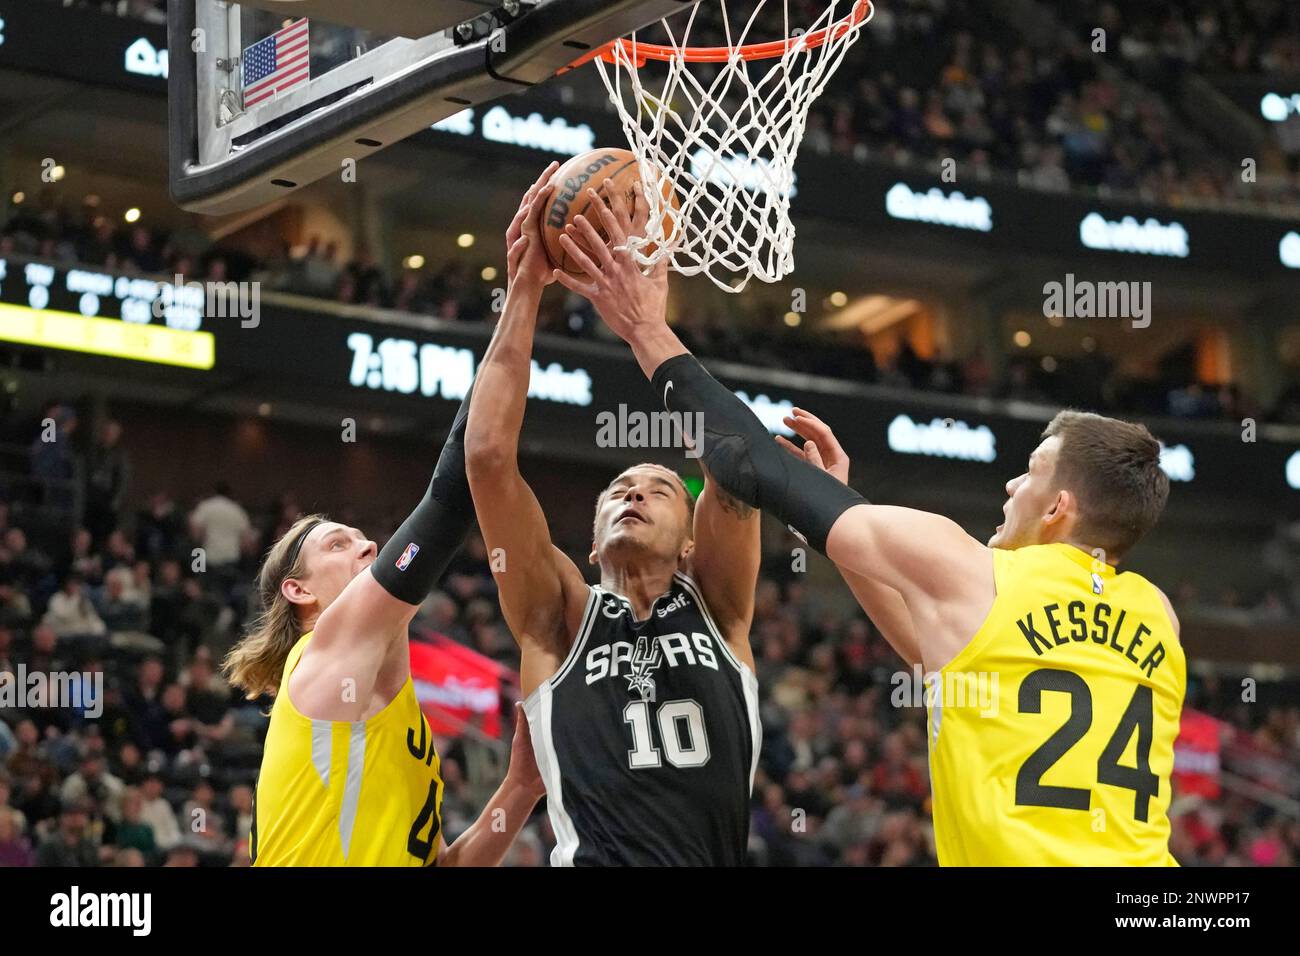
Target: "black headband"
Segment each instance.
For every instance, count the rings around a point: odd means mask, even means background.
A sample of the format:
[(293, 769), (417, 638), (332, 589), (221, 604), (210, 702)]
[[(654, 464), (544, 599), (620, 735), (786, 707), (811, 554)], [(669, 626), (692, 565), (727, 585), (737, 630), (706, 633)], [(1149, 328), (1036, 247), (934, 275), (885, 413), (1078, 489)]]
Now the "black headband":
[(296, 563), (303, 544), (307, 536), (319, 525), (325, 523), (325, 519), (321, 518), (317, 518), (309, 522), (293, 546), (288, 562), (285, 566), (286, 572), (292, 569)]
[[(295, 566), (305, 539), (315, 527), (326, 522), (324, 518), (316, 518), (308, 523), (292, 546), (288, 560), (284, 567), (284, 573), (288, 573)], [(263, 599), (265, 603), (269, 604), (268, 596), (264, 594)]]

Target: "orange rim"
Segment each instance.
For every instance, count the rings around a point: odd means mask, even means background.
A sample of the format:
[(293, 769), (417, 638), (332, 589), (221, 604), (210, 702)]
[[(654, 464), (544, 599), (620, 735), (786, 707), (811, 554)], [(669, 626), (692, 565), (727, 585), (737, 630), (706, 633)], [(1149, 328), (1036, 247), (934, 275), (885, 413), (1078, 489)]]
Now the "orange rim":
[(622, 53), (640, 69), (648, 60), (669, 61), (681, 58), (689, 62), (728, 62), (735, 54), (747, 60), (769, 59), (782, 56), (796, 43), (807, 49), (815, 49), (857, 27), (867, 19), (872, 6), (871, 0), (857, 0), (850, 13), (835, 23), (803, 36), (731, 47), (675, 47), (657, 44), (638, 43), (631, 39), (621, 38), (585, 54), (560, 72), (579, 67), (599, 57), (608, 63), (617, 63), (615, 50), (621, 47)]

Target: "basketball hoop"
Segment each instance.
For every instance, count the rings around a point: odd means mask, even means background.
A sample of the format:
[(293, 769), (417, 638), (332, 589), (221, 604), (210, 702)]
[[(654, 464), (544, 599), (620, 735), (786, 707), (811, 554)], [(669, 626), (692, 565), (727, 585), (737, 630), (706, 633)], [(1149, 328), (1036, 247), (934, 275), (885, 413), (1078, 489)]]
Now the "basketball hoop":
[[(702, 0), (676, 28), (671, 17), (658, 21), (668, 43), (640, 42), (637, 33), (589, 53), (571, 66), (595, 61), (637, 160), (650, 214), (645, 235), (628, 240), (637, 262), (646, 270), (668, 256), (673, 271), (686, 275), (704, 274), (728, 293), (743, 291), (751, 278), (774, 283), (792, 272), (794, 229), (788, 212), (794, 189), (794, 165), (811, 107), (875, 10), (870, 0), (832, 0), (805, 33), (790, 25), (790, 0), (758, 0), (742, 28), (734, 33), (727, 7), (732, 0)], [(702, 7), (716, 5), (724, 44), (692, 47), (688, 42)], [(784, 39), (748, 43), (764, 9), (780, 4)], [(666, 64), (662, 85), (643, 73), (651, 62)], [(668, 199), (675, 189), (679, 202), (676, 210)], [(692, 72), (691, 64), (713, 64)]]

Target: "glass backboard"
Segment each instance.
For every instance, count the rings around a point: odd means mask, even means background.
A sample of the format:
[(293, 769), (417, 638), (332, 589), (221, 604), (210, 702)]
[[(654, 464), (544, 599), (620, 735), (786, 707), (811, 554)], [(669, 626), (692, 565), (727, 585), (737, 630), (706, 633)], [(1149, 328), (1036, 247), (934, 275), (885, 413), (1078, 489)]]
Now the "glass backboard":
[(547, 81), (585, 52), (693, 4), (694, 0), (505, 0), (498, 5), (485, 0), (174, 0), (169, 5), (169, 110), (172, 196), (188, 210), (218, 214), (236, 212), (270, 202), (305, 184), (339, 171), (345, 160), (356, 160), (465, 109)]

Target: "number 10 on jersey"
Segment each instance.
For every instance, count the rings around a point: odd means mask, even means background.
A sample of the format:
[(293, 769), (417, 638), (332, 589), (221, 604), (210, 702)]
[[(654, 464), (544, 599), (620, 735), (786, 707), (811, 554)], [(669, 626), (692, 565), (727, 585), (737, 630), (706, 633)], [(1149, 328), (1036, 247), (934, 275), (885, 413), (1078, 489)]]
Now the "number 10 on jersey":
[(683, 769), (705, 766), (710, 758), (707, 730), (701, 705), (693, 699), (664, 701), (656, 707), (655, 716), (661, 746), (657, 747), (652, 732), (651, 701), (631, 700), (624, 709), (624, 721), (630, 725), (633, 745), (628, 752), (630, 769), (648, 769), (662, 767), (664, 756), (672, 766)]

